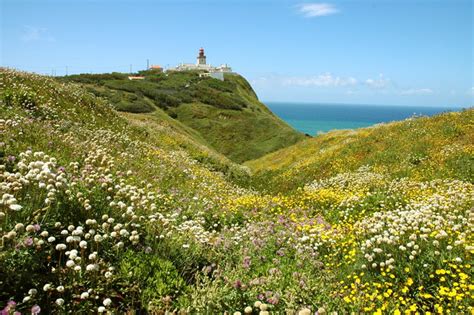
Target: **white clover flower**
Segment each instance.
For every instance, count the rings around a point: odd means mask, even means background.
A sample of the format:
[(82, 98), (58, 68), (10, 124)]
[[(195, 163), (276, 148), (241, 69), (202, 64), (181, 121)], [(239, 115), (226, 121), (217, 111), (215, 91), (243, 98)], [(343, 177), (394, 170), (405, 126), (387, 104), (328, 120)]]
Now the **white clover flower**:
[(9, 208), (14, 211), (18, 211), (22, 209), (22, 206), (21, 206), (17, 204), (12, 204), (8, 206), (10, 207)]
[(52, 285), (48, 283), (49, 284), (45, 284), (43, 287), (43, 291), (47, 291), (46, 292), (50, 290), (51, 290), (52, 286)]
[(94, 271), (99, 267), (95, 264), (89, 264), (86, 266), (86, 270), (89, 271)]
[(87, 219), (86, 221), (86, 225), (93, 225), (97, 224), (97, 221), (93, 219)]
[(87, 248), (87, 242), (85, 241), (81, 241), (79, 244), (79, 246), (83, 249)]
[(103, 305), (106, 307), (110, 306), (112, 302), (110, 298), (106, 298), (103, 302)]
[(23, 298), (23, 303), (27, 303), (30, 299), (31, 301), (31, 297), (29, 296), (27, 296)]
[(97, 242), (101, 242), (103, 239), (104, 238), (100, 235), (98, 234), (94, 236), (94, 241)]
[(64, 292), (64, 286), (58, 286), (56, 289), (57, 291), (61, 293)]
[(112, 275), (112, 273), (108, 271), (105, 273), (105, 278), (110, 278)]
[(34, 232), (35, 230), (34, 226), (33, 225), (29, 225), (26, 227), (26, 231), (30, 233)]
[(17, 233), (15, 231), (11, 231), (7, 233), (6, 237), (9, 239), (14, 239), (16, 237)]
[(66, 230), (63, 230), (59, 233), (64, 236), (69, 234), (70, 233)]
[(106, 311), (106, 308), (102, 306), (98, 307), (98, 311), (97, 309), (98, 313), (102, 313)]
[(66, 242), (68, 243), (72, 243), (74, 241), (74, 237), (73, 236), (69, 236), (66, 238)]
[(66, 266), (70, 268), (74, 267), (75, 266), (75, 262), (73, 260), (69, 260), (66, 262)]
[(61, 251), (65, 250), (67, 247), (66, 245), (61, 243), (62, 244), (57, 244), (55, 248), (57, 249), (55, 250)]
[(28, 292), (29, 295), (32, 296), (37, 294), (37, 291), (34, 287), (32, 290), (31, 288)]
[(49, 232), (47, 231), (43, 231), (40, 233), (40, 237), (41, 236), (45, 238), (49, 236)]
[(80, 298), (84, 300), (85, 299), (89, 298), (89, 293), (87, 292), (83, 292), (82, 294), (81, 292)]
[(15, 230), (18, 231), (19, 231), (23, 230), (24, 226), (22, 223), (17, 223), (15, 226)]
[(56, 299), (55, 303), (59, 306), (62, 306), (64, 304), (64, 300), (61, 298), (57, 298), (59, 299)]

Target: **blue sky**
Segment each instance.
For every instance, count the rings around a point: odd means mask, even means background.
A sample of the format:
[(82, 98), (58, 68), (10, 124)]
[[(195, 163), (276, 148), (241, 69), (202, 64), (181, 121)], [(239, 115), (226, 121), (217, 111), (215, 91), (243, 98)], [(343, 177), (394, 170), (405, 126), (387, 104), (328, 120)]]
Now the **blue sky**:
[(145, 68), (147, 58), (153, 64), (172, 67), (180, 62), (194, 62), (199, 46), (205, 48), (209, 64), (228, 63), (251, 82), (262, 101), (274, 101), (446, 106), (468, 107), (474, 105), (473, 60), (473, 1), (452, 0), (440, 1), (386, 1), (382, 0), (366, 1), (189, 1), (91, 0), (86, 1), (66, 0), (1, 0), (1, 65), (42, 73), (64, 75), (67, 67), (69, 73), (119, 71), (128, 73), (131, 64), (134, 71)]

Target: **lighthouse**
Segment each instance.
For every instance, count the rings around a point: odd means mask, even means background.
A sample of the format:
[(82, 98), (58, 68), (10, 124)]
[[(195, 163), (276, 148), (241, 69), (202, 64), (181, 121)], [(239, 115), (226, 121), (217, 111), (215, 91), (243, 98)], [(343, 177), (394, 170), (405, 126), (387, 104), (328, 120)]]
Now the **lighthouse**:
[[(210, 76), (216, 73), (228, 73), (232, 72), (231, 67), (226, 64), (223, 64), (217, 67), (210, 65), (212, 64), (207, 64), (206, 56), (203, 48), (201, 47), (198, 54), (197, 59), (195, 64), (187, 63), (182, 63), (177, 66), (173, 69), (169, 69), (168, 71), (201, 71), (200, 76)], [(219, 79), (222, 80), (223, 76), (219, 75)]]
[(201, 47), (199, 50), (199, 55), (197, 56), (197, 60), (196, 64), (197, 66), (206, 65), (206, 57), (204, 53), (204, 49)]

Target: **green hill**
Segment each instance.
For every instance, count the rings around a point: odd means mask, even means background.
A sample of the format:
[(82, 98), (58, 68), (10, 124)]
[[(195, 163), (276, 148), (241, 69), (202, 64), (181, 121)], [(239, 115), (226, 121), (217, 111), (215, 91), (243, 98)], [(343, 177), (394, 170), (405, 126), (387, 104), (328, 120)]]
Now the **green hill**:
[(387, 173), (394, 178), (408, 177), (418, 180), (430, 180), (434, 178), (453, 178), (474, 183), (474, 162), (473, 157), (474, 147), (472, 139), (474, 139), (474, 108), (462, 111), (437, 115), (433, 117), (420, 117), (361, 129), (334, 131), (312, 138), (246, 163), (254, 172), (255, 182), (262, 187), (283, 191), (296, 189), (315, 179), (321, 179), (333, 176), (339, 173), (355, 171), (362, 166), (367, 165), (379, 172)]
[[(123, 80), (118, 74), (102, 75), (104, 82), (92, 81), (73, 84), (47, 77), (5, 69), (0, 69), (0, 311), (6, 313), (83, 314), (97, 313), (128, 314), (263, 314), (358, 313), (388, 314), (473, 313), (472, 276), (474, 187), (473, 182), (473, 110), (414, 119), (357, 130), (329, 132), (241, 165), (234, 162), (215, 149), (214, 138), (184, 120), (172, 118), (192, 114), (240, 113), (238, 118), (248, 123), (245, 113), (260, 106), (248, 90), (240, 96), (255, 101), (240, 109), (224, 109), (202, 101), (158, 107), (155, 99), (133, 90), (123, 91), (105, 86)], [(153, 111), (144, 113), (117, 112), (109, 100), (110, 94), (122, 93), (118, 100), (145, 100)], [(260, 134), (259, 126), (248, 125), (264, 143), (267, 138)], [(228, 97), (236, 97), (238, 89), (246, 89), (243, 80)], [(100, 89), (106, 97), (95, 96)]]
[(232, 160), (238, 162), (254, 159), (281, 148), (295, 143), (305, 137), (297, 132), (268, 110), (258, 99), (252, 88), (244, 78), (236, 74), (226, 73), (223, 81), (208, 77), (200, 77), (198, 72), (189, 71), (185, 72), (178, 72), (156, 73), (152, 71), (141, 71), (140, 75), (144, 76), (144, 80), (130, 81), (127, 75), (118, 73), (106, 74), (86, 74), (63, 77), (63, 81), (80, 83), (85, 85), (89, 91), (110, 101), (115, 108), (120, 111), (136, 113), (150, 113), (161, 110), (165, 112), (172, 118), (193, 129), (204, 144), (209, 145)]

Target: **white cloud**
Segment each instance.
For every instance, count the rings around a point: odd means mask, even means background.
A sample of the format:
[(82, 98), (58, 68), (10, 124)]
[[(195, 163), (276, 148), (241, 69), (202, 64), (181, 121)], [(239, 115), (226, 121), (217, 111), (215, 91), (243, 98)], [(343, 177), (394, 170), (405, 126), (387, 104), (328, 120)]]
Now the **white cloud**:
[(330, 87), (351, 86), (355, 85), (359, 82), (355, 78), (351, 77), (344, 78), (342, 77), (334, 76), (329, 73), (308, 77), (291, 77), (283, 79), (282, 84), (288, 86), (309, 86), (326, 87)]
[[(318, 88), (319, 91), (329, 91), (329, 89), (338, 89), (343, 93), (347, 95), (371, 95), (380, 94), (393, 95), (416, 96), (431, 95), (437, 92), (430, 88), (402, 88), (398, 87), (397, 83), (382, 74), (375, 78), (363, 79), (350, 76), (340, 76), (329, 73), (325, 73), (306, 76), (298, 75), (290, 76), (273, 73), (254, 78), (251, 82), (256, 88), (272, 88), (277, 89), (296, 88)], [(474, 86), (467, 92), (471, 95), (474, 95)]]
[(400, 94), (403, 95), (426, 95), (433, 94), (434, 91), (432, 89), (426, 88), (421, 88), (417, 89), (409, 89), (400, 91)]
[(29, 26), (25, 26), (24, 25), (22, 34), (20, 38), (23, 42), (44, 41), (53, 42), (55, 41), (54, 37), (50, 34), (47, 28), (41, 28)]
[(468, 90), (467, 93), (469, 95), (473, 95), (474, 97), (474, 87), (470, 87), (472, 88)]
[(339, 11), (336, 7), (331, 4), (325, 3), (308, 3), (304, 4), (300, 4), (298, 7), (299, 11), (303, 16), (311, 18), (312, 17), (317, 17), (331, 15), (339, 12)]
[(365, 84), (371, 88), (376, 89), (383, 89), (389, 87), (391, 84), (391, 80), (387, 78), (385, 78), (383, 74), (380, 74), (378, 78), (374, 79), (372, 79), (370, 78), (365, 81)]

